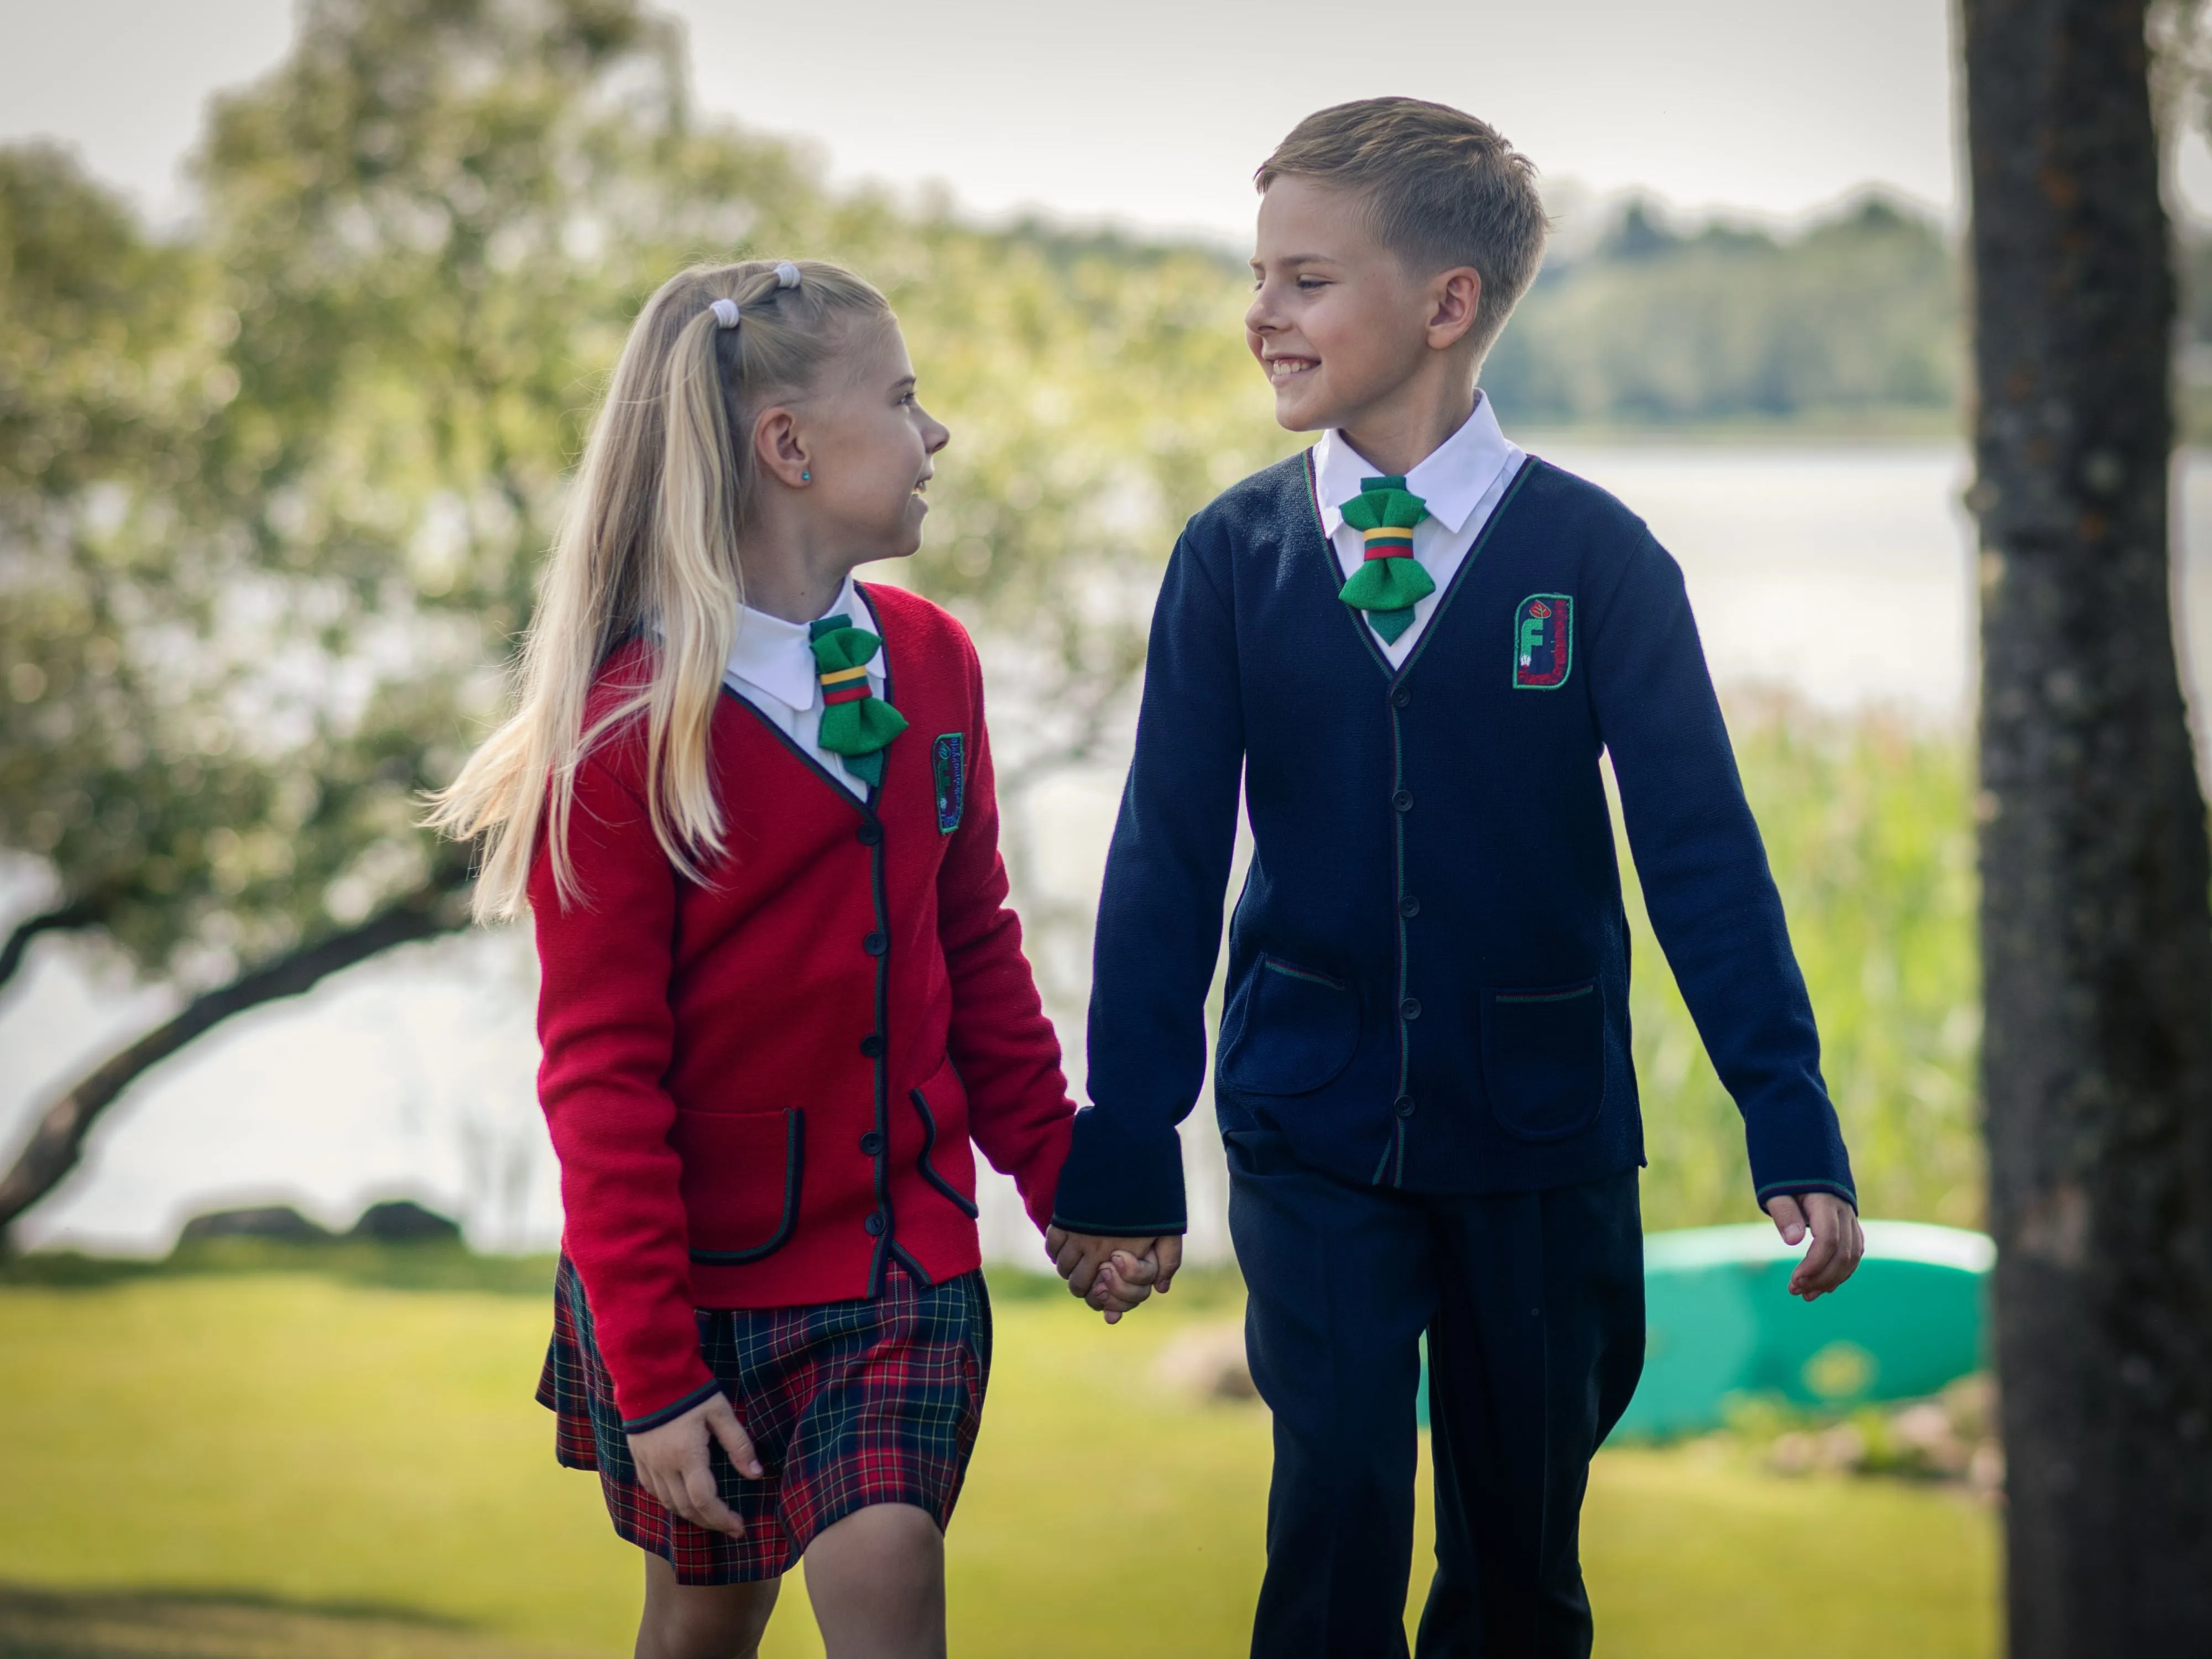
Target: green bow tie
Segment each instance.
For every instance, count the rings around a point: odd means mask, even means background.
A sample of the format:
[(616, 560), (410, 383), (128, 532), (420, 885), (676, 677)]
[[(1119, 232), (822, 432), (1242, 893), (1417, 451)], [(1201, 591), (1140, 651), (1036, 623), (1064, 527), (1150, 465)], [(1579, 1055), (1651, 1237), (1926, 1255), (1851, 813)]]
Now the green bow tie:
[(854, 626), (848, 616), (839, 614), (814, 622), (810, 627), (810, 640), (825, 700), (817, 739), (820, 748), (840, 757), (848, 772), (872, 788), (881, 785), (886, 746), (908, 726), (906, 719), (887, 702), (874, 696), (865, 666), (882, 647), (880, 636)]
[(1340, 505), (1344, 522), (1364, 532), (1366, 562), (1341, 587), (1339, 599), (1349, 606), (1366, 613), (1368, 621), (1387, 642), (1393, 642), (1412, 624), (1415, 603), (1435, 591), (1434, 580), (1413, 557), (1413, 531), (1429, 514), (1423, 500), (1408, 490), (1404, 476), (1385, 476), (1364, 479), (1360, 494)]

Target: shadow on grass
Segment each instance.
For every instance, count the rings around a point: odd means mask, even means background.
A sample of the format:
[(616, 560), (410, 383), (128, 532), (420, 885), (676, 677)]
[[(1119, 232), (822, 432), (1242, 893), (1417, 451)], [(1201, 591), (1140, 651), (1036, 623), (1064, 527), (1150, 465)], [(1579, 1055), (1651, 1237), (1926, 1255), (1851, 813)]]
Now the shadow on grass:
[(0, 1583), (0, 1659), (554, 1659), (545, 1650), (517, 1648), (433, 1616), (384, 1606), (294, 1601), (248, 1592), (50, 1589)]
[(56, 1289), (95, 1289), (146, 1279), (249, 1273), (293, 1273), (320, 1274), (345, 1283), (378, 1288), (482, 1292), (550, 1297), (556, 1259), (552, 1255), (499, 1256), (477, 1255), (459, 1243), (338, 1240), (315, 1243), (234, 1237), (183, 1243), (167, 1258), (153, 1260), (94, 1256), (64, 1250), (0, 1256), (0, 1285)]

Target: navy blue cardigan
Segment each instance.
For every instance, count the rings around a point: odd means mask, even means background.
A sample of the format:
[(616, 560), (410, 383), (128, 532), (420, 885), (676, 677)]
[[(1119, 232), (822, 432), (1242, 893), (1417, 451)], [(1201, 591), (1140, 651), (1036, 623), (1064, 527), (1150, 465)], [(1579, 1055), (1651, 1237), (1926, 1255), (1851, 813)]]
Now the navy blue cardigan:
[(1757, 828), (1745, 799), (1678, 568), (1637, 517), (1595, 485), (1529, 457), (1400, 669), (1392, 671), (1364, 622), (1336, 599), (1342, 575), (1321, 528), (1308, 459), (1291, 459), (1234, 485), (1190, 521), (1170, 562), (1156, 609), (1134, 757), (1110, 850), (1097, 922), (1089, 1035), (1090, 1108), (1079, 1114), (1054, 1209), (1057, 1224), (1084, 1232), (1150, 1236), (1186, 1224), (1177, 1126), (1194, 1107), (1206, 1066), (1205, 1018), (1243, 782), (1255, 851), (1233, 921), (1214, 1096), (1222, 1127), (1274, 1127), (1304, 1160), (1346, 1180), (1440, 1194), (1531, 1190), (1602, 1177), (1644, 1159), (1629, 1038), (1629, 938), (1599, 757), (1609, 751), (1650, 917), (1719, 1075), (1743, 1113), (1756, 1193), (1854, 1192), (1847, 1156), (1819, 1067), (1818, 1033)]

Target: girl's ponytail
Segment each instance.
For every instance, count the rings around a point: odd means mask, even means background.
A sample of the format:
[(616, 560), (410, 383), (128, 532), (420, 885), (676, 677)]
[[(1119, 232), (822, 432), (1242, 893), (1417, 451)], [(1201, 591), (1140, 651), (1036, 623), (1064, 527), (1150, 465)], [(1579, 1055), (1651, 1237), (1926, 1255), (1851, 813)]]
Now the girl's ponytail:
[[(485, 837), (473, 909), (485, 921), (520, 915), (541, 831), (547, 838), (556, 890), (564, 904), (579, 896), (567, 845), (577, 769), (594, 745), (643, 715), (648, 811), (663, 853), (690, 880), (722, 852), (725, 818), (708, 776), (708, 737), (744, 592), (738, 550), (757, 483), (750, 434), (760, 410), (810, 392), (855, 325), (890, 321), (884, 297), (858, 276), (827, 263), (755, 262), (688, 270), (662, 286), (641, 310), (619, 360), (583, 455), (517, 666), (514, 710), (433, 802), (427, 823), (458, 838)], [(641, 675), (585, 722), (592, 686), (610, 655), (641, 634), (653, 640)]]

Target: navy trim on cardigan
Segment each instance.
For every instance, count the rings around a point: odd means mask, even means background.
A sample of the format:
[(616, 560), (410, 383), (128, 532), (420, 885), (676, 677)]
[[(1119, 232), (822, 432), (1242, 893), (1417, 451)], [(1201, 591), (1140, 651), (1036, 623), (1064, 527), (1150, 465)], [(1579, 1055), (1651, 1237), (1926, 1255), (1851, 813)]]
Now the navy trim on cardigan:
[(632, 1434), (647, 1431), (669, 1423), (703, 1403), (722, 1391), (719, 1381), (702, 1385), (677, 1401), (643, 1418), (623, 1420), (622, 1428), (625, 1433)]
[(709, 1250), (693, 1248), (689, 1252), (691, 1261), (713, 1266), (738, 1266), (765, 1259), (787, 1243), (795, 1227), (799, 1212), (804, 1166), (805, 1116), (804, 1109), (785, 1109), (787, 1145), (783, 1206), (777, 1228), (769, 1238), (758, 1245), (736, 1249)]
[(924, 1133), (924, 1141), (917, 1158), (917, 1166), (923, 1178), (971, 1219), (980, 1217), (980, 1207), (965, 1197), (936, 1170), (932, 1160), (937, 1138), (937, 1127), (933, 1114), (921, 1088), (916, 1087), (908, 1092), (921, 1118)]
[(1841, 1183), (1825, 1182), (1784, 1182), (1757, 1189), (1756, 1197), (1763, 1209), (1770, 1199), (1780, 1196), (1800, 1197), (1816, 1191), (1841, 1198), (1856, 1209), (1857, 1199), (1855, 1191)]

